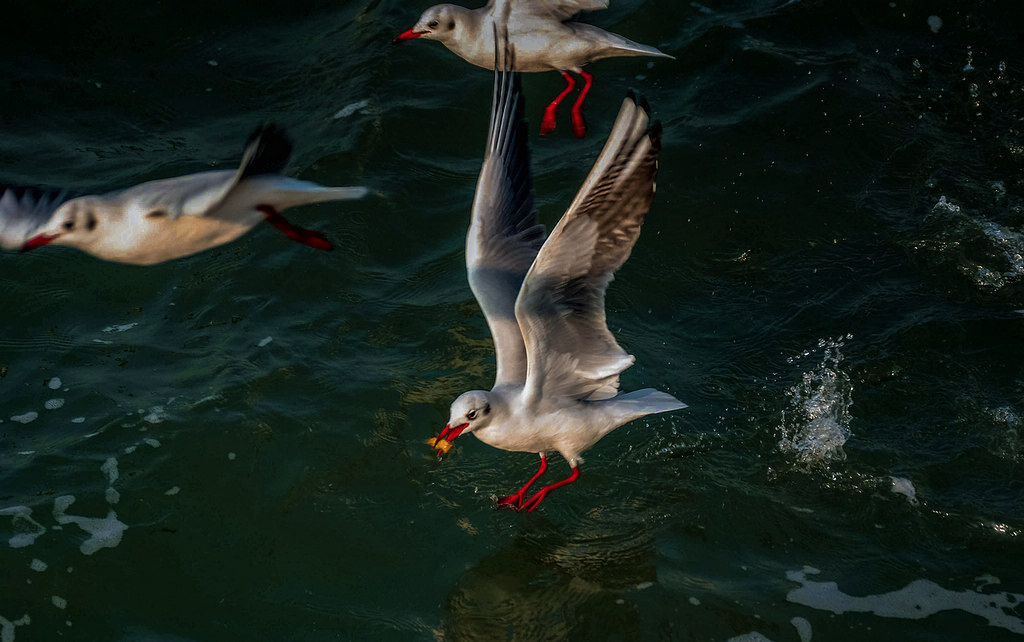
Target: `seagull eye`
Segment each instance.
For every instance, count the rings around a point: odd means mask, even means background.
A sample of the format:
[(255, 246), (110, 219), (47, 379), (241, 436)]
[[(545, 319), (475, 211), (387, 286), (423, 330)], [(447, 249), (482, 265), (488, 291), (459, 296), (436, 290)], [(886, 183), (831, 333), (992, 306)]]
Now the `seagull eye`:
[(432, 29), (437, 27), (439, 23), (437, 20), (433, 20), (429, 22), (427, 26)]
[(75, 225), (75, 223), (73, 219), (69, 219), (63, 223), (63, 228), (70, 231), (70, 230), (74, 229)]
[(164, 217), (167, 215), (166, 211), (157, 209), (159, 210), (153, 210), (146, 214), (146, 217), (151, 218), (159, 218)]
[(470, 410), (466, 415), (467, 419), (471, 421), (475, 419), (477, 415), (477, 411), (475, 410)]

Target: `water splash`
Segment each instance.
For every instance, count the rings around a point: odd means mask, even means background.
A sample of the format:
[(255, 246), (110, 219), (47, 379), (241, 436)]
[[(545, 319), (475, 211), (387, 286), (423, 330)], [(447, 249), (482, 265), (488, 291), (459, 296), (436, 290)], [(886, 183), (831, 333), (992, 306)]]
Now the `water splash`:
[(1024, 457), (1024, 441), (1021, 434), (1024, 423), (1021, 418), (1014, 409), (1008, 406), (1000, 406), (986, 411), (995, 427), (995, 430), (989, 439), (989, 450), (997, 456), (1015, 462), (1020, 462)]
[[(917, 243), (917, 249), (924, 251), (931, 262), (949, 265), (981, 291), (988, 293), (997, 293), (1024, 281), (1024, 234), (1008, 226), (967, 213), (958, 205), (949, 201), (943, 194), (924, 220), (931, 237)], [(991, 195), (996, 203), (1005, 199), (1006, 193), (1005, 183), (995, 181), (990, 183)]]
[(787, 359), (787, 363), (795, 363), (806, 358), (820, 356), (820, 362), (802, 374), (800, 382), (787, 390), (788, 408), (783, 410), (777, 433), (780, 437), (778, 444), (780, 452), (794, 457), (798, 463), (810, 468), (826, 466), (831, 462), (846, 460), (842, 447), (851, 434), (849, 427), (853, 387), (849, 376), (838, 367), (844, 358), (840, 350), (853, 335), (819, 340), (816, 349), (803, 351), (800, 355)]

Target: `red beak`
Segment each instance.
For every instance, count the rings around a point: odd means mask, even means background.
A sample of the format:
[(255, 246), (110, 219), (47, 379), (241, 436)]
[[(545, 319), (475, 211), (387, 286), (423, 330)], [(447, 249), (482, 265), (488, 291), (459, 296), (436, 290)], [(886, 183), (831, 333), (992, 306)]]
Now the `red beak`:
[(396, 44), (405, 41), (417, 38), (423, 35), (428, 32), (417, 32), (412, 29), (410, 29), (398, 35), (398, 36), (393, 39), (392, 44)]
[(437, 448), (437, 456), (439, 457), (451, 447), (450, 445), (468, 426), (468, 424), (463, 424), (453, 428), (447, 424), (437, 437), (427, 441), (431, 446)]
[(48, 244), (58, 238), (57, 235), (40, 234), (28, 240), (22, 247), (20, 251), (24, 252), (38, 248)]

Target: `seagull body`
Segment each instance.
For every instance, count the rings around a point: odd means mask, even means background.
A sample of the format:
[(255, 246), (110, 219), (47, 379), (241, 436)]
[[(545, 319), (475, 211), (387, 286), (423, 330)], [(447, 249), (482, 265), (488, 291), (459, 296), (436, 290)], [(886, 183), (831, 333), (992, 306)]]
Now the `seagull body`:
[(281, 175), (288, 161), (292, 147), (282, 131), (270, 125), (253, 133), (238, 170), (214, 170), (172, 178), (152, 181), (106, 194), (69, 198), (58, 192), (6, 189), (0, 197), (0, 246), (10, 249), (32, 250), (47, 244), (69, 245), (110, 261), (148, 265), (186, 256), (235, 240), (263, 220), (270, 223), (292, 239), (319, 249), (332, 249), (321, 233), (293, 226), (279, 212), (300, 204), (360, 198), (367, 193), (363, 187), (328, 187)]
[[(666, 393), (651, 389), (618, 394), (619, 376), (635, 359), (619, 346), (605, 324), (604, 295), (614, 273), (628, 258), (652, 200), (660, 141), (660, 126), (650, 127), (647, 107), (631, 96), (624, 101), (609, 139), (577, 196), (547, 239), (533, 209), (522, 100), (508, 55), (502, 68), (496, 75), (488, 147), (478, 182), (465, 249), (470, 286), (484, 313), (495, 344), (497, 363), (496, 382), (490, 391), (476, 390), (464, 393), (452, 403), (448, 424), (432, 442), (441, 454), (463, 433), (472, 433), (483, 442), (505, 450), (538, 453), (542, 468), (518, 493), (499, 499), (499, 505), (532, 511), (550, 491), (578, 479), (581, 454), (618, 426), (645, 415), (685, 408), (685, 404)], [(526, 491), (547, 470), (547, 452), (559, 452), (571, 466), (572, 475), (525, 498)]]
[(555, 128), (555, 114), (560, 103), (574, 90), (576, 83), (570, 72), (583, 76), (585, 84), (571, 111), (574, 131), (578, 137), (584, 137), (586, 129), (581, 107), (594, 78), (581, 68), (586, 64), (606, 57), (635, 56), (671, 57), (655, 48), (634, 42), (624, 37), (575, 20), (578, 12), (606, 9), (608, 0), (490, 0), (484, 7), (472, 9), (450, 4), (442, 4), (426, 9), (414, 27), (394, 38), (396, 43), (415, 38), (438, 40), (454, 53), (475, 66), (493, 69), (495, 48), (494, 27), (496, 23), (507, 28), (509, 38), (516, 50), (515, 71), (526, 72), (559, 71), (567, 81), (567, 88), (547, 106), (540, 132), (545, 136)]

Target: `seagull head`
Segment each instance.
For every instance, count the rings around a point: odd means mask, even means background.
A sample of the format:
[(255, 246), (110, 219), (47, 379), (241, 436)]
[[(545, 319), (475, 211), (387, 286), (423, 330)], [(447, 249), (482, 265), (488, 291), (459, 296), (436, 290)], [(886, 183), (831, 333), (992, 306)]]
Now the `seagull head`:
[(479, 390), (463, 393), (451, 404), (450, 418), (447, 424), (437, 437), (427, 442), (433, 447), (437, 449), (438, 456), (448, 451), (456, 438), (465, 432), (472, 432), (489, 424), (492, 418), (492, 408), (488, 392)]
[(416, 38), (422, 38), (445, 41), (452, 37), (459, 21), (460, 13), (466, 11), (464, 8), (449, 4), (442, 4), (428, 8), (422, 15), (414, 27), (400, 34), (393, 40), (393, 44)]
[(47, 224), (38, 230), (36, 234), (25, 242), (21, 249), (23, 252), (35, 249), (51, 243), (80, 247), (87, 246), (96, 239), (100, 224), (100, 218), (97, 214), (97, 204), (92, 197), (80, 197), (69, 201), (58, 207)]

